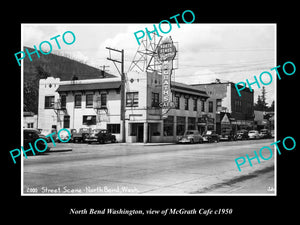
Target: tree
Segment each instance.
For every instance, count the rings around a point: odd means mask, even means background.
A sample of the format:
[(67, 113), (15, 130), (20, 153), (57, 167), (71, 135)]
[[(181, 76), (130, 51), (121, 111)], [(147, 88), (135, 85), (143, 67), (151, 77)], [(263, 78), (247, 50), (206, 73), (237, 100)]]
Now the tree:
[(257, 103), (254, 104), (254, 110), (265, 111), (269, 110), (268, 109), (267, 103), (268, 104), (267, 102), (266, 104), (266, 92), (264, 86), (262, 89), (262, 95), (258, 95)]
[(263, 107), (262, 111), (263, 110), (264, 112), (267, 108), (266, 97), (266, 91), (264, 86), (263, 85), (262, 90), (261, 100)]

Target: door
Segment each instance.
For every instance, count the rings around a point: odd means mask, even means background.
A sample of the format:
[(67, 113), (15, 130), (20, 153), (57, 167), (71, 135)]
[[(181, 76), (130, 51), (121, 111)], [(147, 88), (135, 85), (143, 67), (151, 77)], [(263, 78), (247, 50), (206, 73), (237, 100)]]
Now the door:
[(144, 133), (144, 129), (143, 124), (137, 124), (137, 142), (143, 142)]

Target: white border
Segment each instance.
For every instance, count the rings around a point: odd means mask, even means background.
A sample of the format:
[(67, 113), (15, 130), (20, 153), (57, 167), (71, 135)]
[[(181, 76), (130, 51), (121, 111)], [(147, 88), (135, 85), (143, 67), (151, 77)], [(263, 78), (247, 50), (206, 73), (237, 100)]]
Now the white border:
[[(225, 194), (217, 194), (219, 193), (213, 194), (86, 194), (88, 193), (82, 194), (45, 194), (37, 193), (39, 194), (24, 193), (24, 186), (23, 169), (24, 165), (23, 160), (24, 156), (21, 153), (21, 196), (142, 196), (140, 197), (149, 196), (188, 196), (192, 197), (197, 196), (277, 196), (277, 154), (275, 154), (274, 161), (274, 186), (275, 192), (268, 194), (259, 194), (255, 193), (251, 194), (233, 194), (229, 193)], [(271, 25), (275, 26), (275, 39), (274, 43), (275, 55), (274, 67), (277, 66), (277, 23), (262, 23), (258, 24), (254, 23), (228, 23), (224, 24), (216, 23), (204, 23), (202, 24), (225, 25), (244, 25), (242, 24), (258, 26), (263, 25)], [(24, 95), (23, 97), (24, 78), (23, 74), (24, 70), (24, 64), (21, 60), (21, 145), (23, 142), (23, 103)], [(275, 125), (274, 129), (275, 135), (275, 141), (277, 141), (277, 83), (277, 79), (275, 79), (275, 84), (274, 88), (275, 92), (275, 99), (274, 97), (275, 105), (274, 115)], [(92, 23), (67, 23), (69, 24), (61, 23), (43, 23), (43, 25), (48, 25), (54, 26), (58, 24), (63, 26), (64, 25), (107, 25), (111, 26), (116, 25), (120, 25), (120, 24)], [(35, 24), (27, 23), (21, 23), (21, 52), (23, 47), (23, 33), (24, 25), (41, 25), (41, 23), (33, 23)], [(274, 154), (276, 151), (275, 144), (274, 146)], [(137, 24), (136, 22), (132, 24)], [(194, 24), (199, 24), (198, 22)]]

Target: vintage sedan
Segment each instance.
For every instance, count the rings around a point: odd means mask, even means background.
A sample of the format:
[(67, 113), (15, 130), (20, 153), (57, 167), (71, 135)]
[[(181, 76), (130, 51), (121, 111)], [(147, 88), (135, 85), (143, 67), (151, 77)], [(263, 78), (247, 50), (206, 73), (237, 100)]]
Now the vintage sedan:
[(102, 144), (106, 143), (107, 142), (115, 143), (116, 141), (116, 136), (110, 133), (108, 130), (104, 129), (94, 129), (85, 139), (85, 140), (87, 143), (98, 142)]
[(259, 133), (257, 130), (250, 130), (248, 133), (249, 139), (256, 139), (260, 138)]
[(218, 134), (215, 133), (217, 132), (213, 130), (209, 130), (204, 132), (203, 131), (202, 138), (203, 136), (203, 141), (206, 142), (212, 143), (213, 142), (219, 142), (219, 138), (220, 139)]
[(179, 136), (178, 139), (178, 143), (201, 143), (203, 142), (203, 138), (200, 134), (198, 130), (186, 130), (183, 136)]
[(237, 131), (237, 140), (247, 140), (249, 138), (248, 133), (248, 131), (246, 130), (241, 130)]

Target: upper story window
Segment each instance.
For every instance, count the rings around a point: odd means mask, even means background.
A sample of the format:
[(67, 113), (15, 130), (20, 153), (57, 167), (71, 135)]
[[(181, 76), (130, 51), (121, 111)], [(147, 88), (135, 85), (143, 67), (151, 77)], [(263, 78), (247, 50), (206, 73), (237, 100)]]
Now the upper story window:
[(92, 107), (93, 105), (93, 94), (86, 94), (86, 107)]
[(158, 107), (159, 105), (159, 93), (156, 93), (152, 92), (152, 101), (151, 106), (154, 107)]
[(213, 111), (213, 102), (211, 101), (209, 101), (209, 110), (208, 110), (211, 114)]
[(193, 99), (194, 104), (193, 105), (193, 110), (196, 111), (197, 111), (198, 104), (197, 103), (197, 99)]
[(205, 101), (203, 100), (201, 100), (201, 111), (204, 112), (205, 110)]
[(180, 109), (180, 97), (176, 96), (174, 97), (175, 107), (176, 109)]
[(65, 109), (66, 107), (66, 95), (61, 95), (60, 98), (60, 104), (62, 105), (60, 105), (62, 109)]
[(138, 92), (127, 92), (126, 95), (126, 107), (138, 107)]
[(54, 96), (45, 96), (45, 109), (50, 109), (54, 108)]
[(101, 101), (101, 108), (106, 108), (107, 106), (107, 94), (105, 93), (101, 93), (100, 97)]
[(82, 96), (80, 95), (75, 95), (74, 99), (75, 97), (75, 107), (77, 108), (81, 108), (81, 104)]
[(184, 106), (185, 110), (189, 110), (189, 98), (184, 98)]

